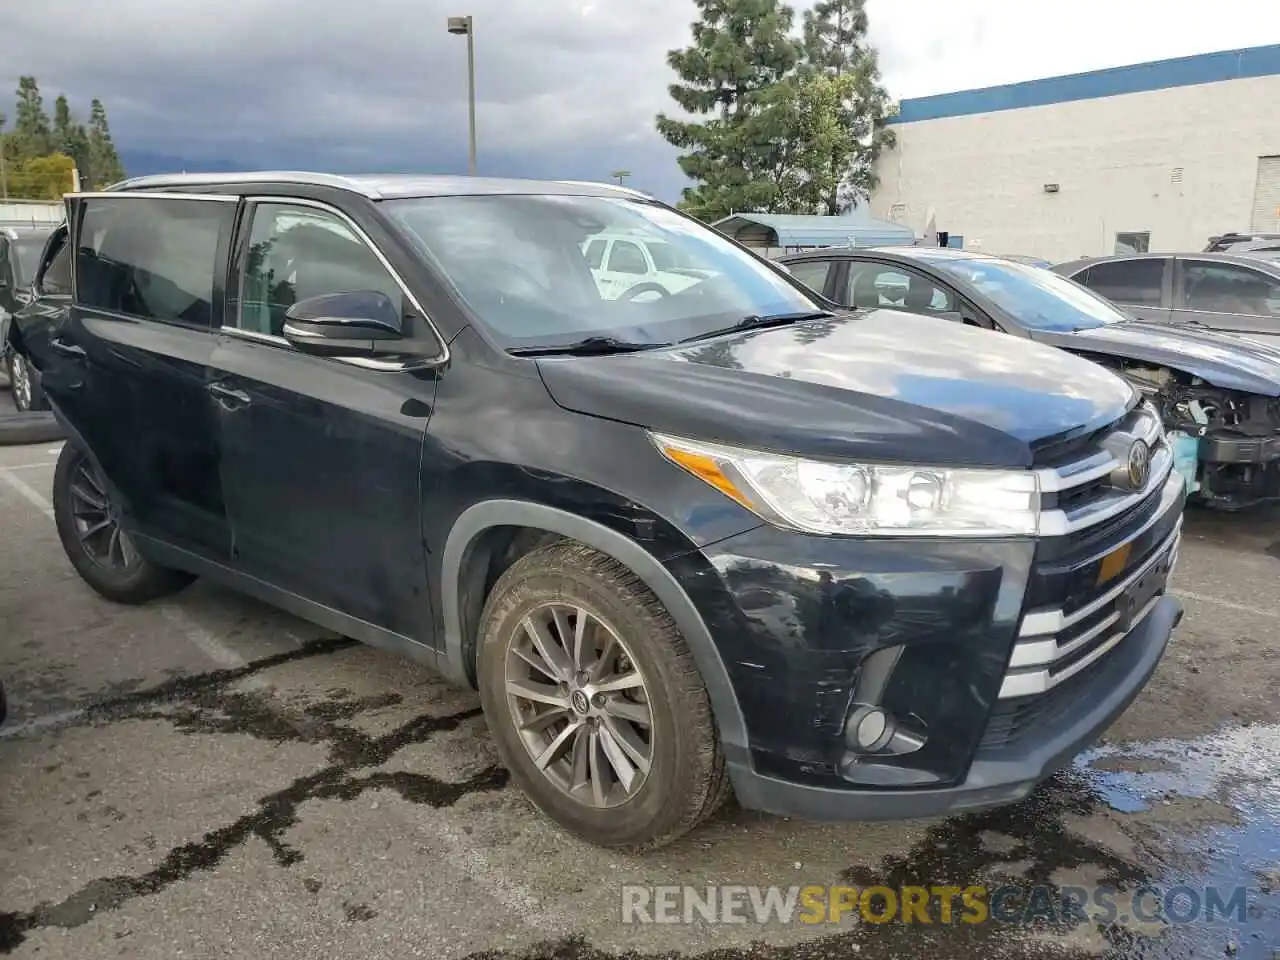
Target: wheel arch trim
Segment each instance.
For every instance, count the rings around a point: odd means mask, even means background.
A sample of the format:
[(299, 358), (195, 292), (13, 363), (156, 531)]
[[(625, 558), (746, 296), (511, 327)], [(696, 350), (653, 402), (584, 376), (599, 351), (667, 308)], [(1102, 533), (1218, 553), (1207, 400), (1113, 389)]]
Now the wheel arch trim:
[(581, 542), (627, 566), (662, 602), (686, 641), (706, 687), (726, 759), (747, 762), (749, 755), (745, 721), (721, 654), (697, 608), (674, 576), (653, 556), (633, 540), (593, 520), (549, 506), (528, 501), (497, 499), (478, 502), (461, 513), (451, 529), (443, 551), (441, 588), (444, 629), (444, 651), (439, 666), (454, 681), (472, 685), (465, 660), (460, 597), (462, 565), (469, 547), (488, 529), (503, 526), (518, 526), (544, 530)]

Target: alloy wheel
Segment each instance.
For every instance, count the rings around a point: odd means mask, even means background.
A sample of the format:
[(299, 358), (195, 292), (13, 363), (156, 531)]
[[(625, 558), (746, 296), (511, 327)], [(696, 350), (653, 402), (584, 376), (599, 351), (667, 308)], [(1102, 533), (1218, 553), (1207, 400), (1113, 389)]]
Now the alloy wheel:
[(32, 391), (31, 376), (24, 356), (15, 353), (12, 357), (10, 366), (12, 391), (16, 408), (20, 411), (25, 411), (30, 409), (32, 398)]
[(106, 486), (97, 470), (87, 459), (82, 459), (74, 468), (69, 489), (75, 533), (82, 549), (92, 561), (109, 569), (122, 572), (135, 568), (141, 559), (125, 532), (121, 529), (119, 516), (106, 491)]
[(547, 602), (525, 615), (509, 639), (506, 657), (505, 688), (512, 719), (525, 748), (542, 774), (568, 795), (588, 807), (612, 808), (632, 798), (647, 779), (653, 755), (653, 718), (643, 678), (624, 640), (605, 621), (579, 606)]

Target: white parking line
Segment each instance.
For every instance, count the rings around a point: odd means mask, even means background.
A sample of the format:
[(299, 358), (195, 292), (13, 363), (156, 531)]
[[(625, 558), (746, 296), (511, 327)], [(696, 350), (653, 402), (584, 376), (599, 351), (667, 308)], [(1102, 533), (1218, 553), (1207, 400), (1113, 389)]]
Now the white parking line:
[(0, 740), (11, 738), (21, 738), (51, 728), (61, 727), (79, 720), (85, 712), (83, 709), (75, 709), (41, 716), (17, 724), (7, 724), (0, 728)]
[(10, 468), (0, 468), (0, 478), (43, 513), (49, 520), (55, 520), (52, 506), (46, 498), (10, 471)]
[[(214, 636), (206, 631), (178, 608), (169, 606), (161, 608), (161, 613), (203, 654), (219, 666), (232, 669), (243, 667), (246, 663), (245, 659)], [(0, 468), (0, 478), (38, 509), (52, 521), (54, 517), (52, 505), (48, 500), (7, 468)]]

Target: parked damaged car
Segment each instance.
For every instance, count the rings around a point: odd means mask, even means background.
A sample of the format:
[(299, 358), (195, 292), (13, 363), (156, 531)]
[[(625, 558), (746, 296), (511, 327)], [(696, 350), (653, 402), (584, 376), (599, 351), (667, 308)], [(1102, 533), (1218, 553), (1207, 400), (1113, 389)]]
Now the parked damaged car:
[(828, 249), (784, 257), (796, 277), (837, 303), (866, 309), (889, 307), (982, 327), (1062, 347), (1120, 373), (1140, 390), (1160, 413), (1190, 494), (1206, 505), (1234, 511), (1280, 496), (1280, 349), (1266, 343), (1188, 323), (1174, 324), (1136, 318), (1100, 294), (1054, 272), (999, 258), (955, 250), (904, 247), (860, 250)]
[[(677, 210), (615, 186), (451, 178), (251, 173), (156, 177), (69, 199), (69, 225), (50, 246), (42, 276), (73, 249), (72, 290), (46, 291), (18, 314), (19, 341), (71, 437), (58, 456), (51, 498), (61, 543), (80, 577), (105, 597), (130, 604), (162, 597), (202, 575), (345, 634), (417, 659), (476, 689), (500, 759), (533, 802), (572, 833), (608, 847), (658, 847), (702, 823), (733, 791), (744, 808), (821, 819), (913, 818), (1016, 802), (1092, 742), (1129, 706), (1157, 667), (1182, 610), (1165, 588), (1177, 556), (1185, 495), (1158, 417), (1123, 378), (1061, 350), (895, 311), (837, 312), (784, 272)], [(601, 288), (586, 252), (604, 235), (638, 237), (706, 278), (667, 295)]]

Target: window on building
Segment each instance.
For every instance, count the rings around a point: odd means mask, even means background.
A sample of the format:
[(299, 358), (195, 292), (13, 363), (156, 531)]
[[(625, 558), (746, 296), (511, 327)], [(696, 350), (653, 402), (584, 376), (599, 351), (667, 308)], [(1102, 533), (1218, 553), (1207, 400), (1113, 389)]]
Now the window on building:
[(1101, 263), (1090, 267), (1084, 280), (1085, 285), (1100, 295), (1116, 303), (1157, 307), (1161, 305), (1163, 277), (1166, 265), (1169, 261), (1165, 258), (1144, 258)]
[(1123, 254), (1144, 253), (1149, 252), (1150, 238), (1150, 232), (1121, 232), (1116, 234), (1114, 250), (1115, 255)]

